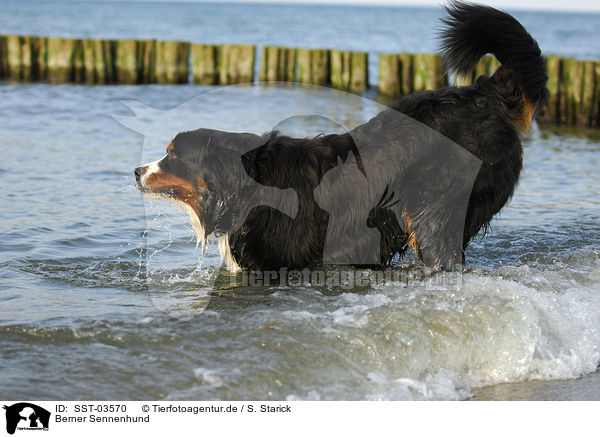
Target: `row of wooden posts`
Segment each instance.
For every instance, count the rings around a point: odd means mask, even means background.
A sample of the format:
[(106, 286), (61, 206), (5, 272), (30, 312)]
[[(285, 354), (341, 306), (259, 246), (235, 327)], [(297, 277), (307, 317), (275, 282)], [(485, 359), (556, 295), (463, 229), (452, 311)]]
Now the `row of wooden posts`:
[[(88, 40), (30, 36), (0, 35), (0, 78), (18, 81), (48, 81), (52, 83), (123, 84), (153, 83), (166, 84), (189, 83), (191, 62), (191, 79), (195, 84), (220, 85), (253, 82), (255, 77), (255, 45), (207, 45), (174, 41), (138, 40)], [(369, 88), (368, 53), (320, 49), (289, 48), (265, 46), (262, 50), (258, 69), (259, 81), (282, 81), (331, 86), (335, 88), (360, 92)], [(579, 125), (600, 126), (600, 62), (548, 56), (548, 85), (551, 95), (549, 103), (539, 116), (540, 120)], [(445, 74), (440, 56), (427, 54), (380, 54), (379, 59), (379, 91), (382, 95), (401, 96), (417, 91), (435, 89), (451, 85), (449, 77)], [(471, 77), (458, 80), (459, 85), (469, 84), (482, 74), (491, 74), (499, 65), (495, 58), (485, 57), (480, 62)]]
[[(547, 56), (548, 88), (551, 94), (548, 103), (536, 117), (540, 121), (575, 125), (600, 127), (600, 61), (585, 61), (555, 56)], [(496, 59), (489, 56), (482, 58), (471, 76), (466, 78), (460, 78), (451, 83), (447, 75), (443, 75), (443, 65), (440, 55), (408, 54), (391, 55), (386, 54), (379, 57), (379, 93), (387, 95), (405, 95), (415, 91), (436, 89), (451, 85), (469, 85), (482, 75), (491, 75), (500, 65)]]
[[(225, 85), (252, 82), (255, 76), (255, 45), (208, 45), (174, 41), (138, 40), (88, 40), (30, 36), (0, 35), (0, 78), (18, 81), (31, 81), (44, 80), (53, 83), (71, 82), (93, 84), (139, 84), (148, 83), (171, 84), (189, 83), (190, 59), (193, 83)], [(311, 84), (331, 84), (336, 88), (362, 91), (368, 88), (368, 54), (333, 50), (263, 47), (259, 75), (261, 81), (295, 81)]]

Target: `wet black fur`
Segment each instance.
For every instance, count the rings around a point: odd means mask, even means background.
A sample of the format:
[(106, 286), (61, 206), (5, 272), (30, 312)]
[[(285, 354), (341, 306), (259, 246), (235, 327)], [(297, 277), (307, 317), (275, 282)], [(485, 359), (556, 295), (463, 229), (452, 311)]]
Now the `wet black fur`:
[[(176, 170), (181, 174), (202, 176), (208, 184), (203, 218), (208, 231), (230, 232), (230, 246), (235, 259), (240, 266), (252, 269), (298, 268), (319, 264), (322, 260), (329, 213), (319, 208), (312, 193), (327, 172), (337, 165), (338, 156), (345, 160), (351, 154), (358, 157), (353, 139), (349, 134), (320, 136), (312, 139), (297, 139), (273, 134), (262, 137), (246, 134), (228, 134), (215, 131), (200, 130), (180, 134), (174, 140), (175, 152), (188, 162), (188, 168)], [(463, 238), (463, 250), (478, 232), (488, 226), (492, 218), (507, 202), (513, 194), (522, 166), (522, 148), (519, 130), (514, 121), (521, 118), (523, 113), (523, 97), (541, 109), (547, 99), (545, 64), (537, 44), (514, 18), (493, 8), (453, 2), (449, 8), (442, 43), (446, 64), (455, 73), (469, 73), (480, 57), (488, 53), (494, 53), (503, 64), (491, 77), (481, 76), (473, 86), (448, 88), (412, 94), (391, 105), (392, 109), (403, 113), (443, 134), (480, 159), (482, 163), (469, 199)], [(244, 201), (244, 187), (236, 185), (237, 175), (229, 174), (226, 163), (235, 158), (232, 154), (245, 153), (243, 160), (246, 172), (263, 185), (295, 189), (300, 203), (297, 217), (293, 219), (269, 207), (256, 207), (239, 230), (230, 229), (228, 215), (234, 214), (234, 201)], [(387, 206), (392, 200), (383, 196), (379, 206), (371, 211), (367, 225), (378, 229), (381, 235), (381, 266), (407, 251), (408, 235)], [(217, 152), (210, 149), (223, 141), (213, 140), (213, 145), (206, 145), (206, 137), (210, 135), (231, 135), (226, 142), (231, 149)], [(416, 235), (417, 244), (428, 236)], [(397, 171), (381, 167), (382, 172)], [(465, 261), (462, 253), (457, 263)], [(450, 268), (444, 261), (440, 267)]]

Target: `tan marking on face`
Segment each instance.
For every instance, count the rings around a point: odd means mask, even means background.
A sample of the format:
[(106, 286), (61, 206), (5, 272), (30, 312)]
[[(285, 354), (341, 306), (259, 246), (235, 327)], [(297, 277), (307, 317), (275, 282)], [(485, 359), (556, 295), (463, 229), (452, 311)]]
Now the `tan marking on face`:
[(201, 178), (199, 177), (197, 177), (196, 180), (198, 188), (198, 189), (202, 190), (206, 188), (207, 186), (206, 182)]
[(177, 157), (175, 153), (173, 152), (174, 148), (174, 143), (170, 143), (166, 150), (167, 155), (168, 155), (170, 151), (171, 153), (170, 155), (172, 159), (176, 159)]
[(198, 189), (203, 190), (206, 188), (206, 182), (201, 177), (197, 177), (196, 180), (196, 185), (198, 185)]
[(407, 242), (408, 245), (411, 246), (414, 251), (416, 256), (419, 256), (419, 248), (416, 239), (415, 232), (411, 228), (412, 224), (412, 220), (410, 217), (409, 213), (405, 211), (402, 214), (402, 219), (404, 223), (406, 233), (409, 234)]
[(171, 195), (174, 199), (184, 202), (194, 209), (193, 210), (199, 217), (200, 213), (199, 203), (200, 193), (194, 184), (184, 179), (166, 172), (161, 169), (159, 171), (152, 173), (146, 178), (145, 183), (146, 188), (152, 192), (163, 192), (169, 190), (173, 191)]

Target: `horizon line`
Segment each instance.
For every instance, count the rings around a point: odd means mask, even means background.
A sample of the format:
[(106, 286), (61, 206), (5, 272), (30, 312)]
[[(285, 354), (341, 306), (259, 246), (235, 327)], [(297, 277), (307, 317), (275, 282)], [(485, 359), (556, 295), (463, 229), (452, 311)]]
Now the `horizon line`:
[[(414, 0), (375, 0), (374, 2), (366, 0), (98, 0), (97, 0), (87, 0), (95, 2), (142, 2), (165, 3), (196, 3), (215, 4), (224, 3), (228, 4), (269, 5), (303, 5), (326, 6), (355, 7), (387, 7), (400, 8), (407, 7), (432, 9), (443, 8), (447, 1), (429, 0), (422, 1)], [(485, 4), (502, 10), (513, 11), (536, 12), (583, 13), (600, 13), (600, 5), (585, 1), (586, 5), (573, 5), (573, 1), (567, 7), (562, 0), (553, 2), (543, 1), (535, 1), (535, 5), (529, 4), (525, 1), (511, 0), (503, 0), (487, 1), (474, 1), (474, 3)], [(61, 0), (67, 2), (75, 2), (79, 0)], [(44, 0), (32, 0), (36, 1), (46, 1)]]

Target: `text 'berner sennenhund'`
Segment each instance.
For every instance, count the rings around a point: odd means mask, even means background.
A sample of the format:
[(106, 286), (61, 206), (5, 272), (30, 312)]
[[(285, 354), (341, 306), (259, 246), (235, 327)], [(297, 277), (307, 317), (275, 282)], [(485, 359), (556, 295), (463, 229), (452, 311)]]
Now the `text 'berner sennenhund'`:
[(176, 134), (164, 158), (134, 170), (141, 192), (175, 200), (187, 210), (199, 240), (204, 245), (208, 234), (218, 234), (220, 251), (230, 269), (276, 270), (284, 267), (296, 269), (327, 263), (386, 266), (411, 248), (426, 265), (447, 269), (464, 263), (464, 251), (472, 237), (486, 227), (513, 194), (522, 166), (521, 133), (529, 130), (534, 117), (547, 101), (545, 61), (537, 44), (517, 20), (506, 13), (484, 6), (455, 2), (449, 5), (442, 38), (442, 50), (448, 71), (462, 76), (471, 73), (482, 56), (491, 52), (502, 64), (491, 76), (481, 75), (473, 86), (447, 88), (408, 95), (366, 123), (346, 133), (299, 139), (272, 132), (263, 136), (203, 129)]

